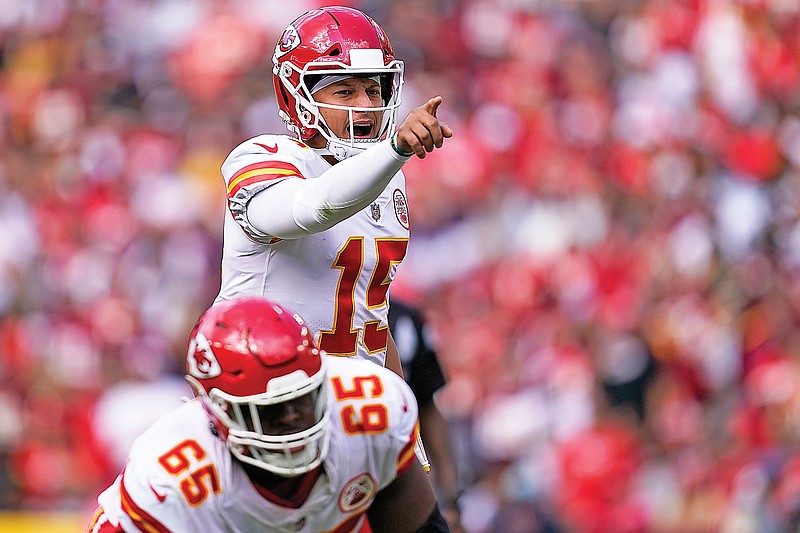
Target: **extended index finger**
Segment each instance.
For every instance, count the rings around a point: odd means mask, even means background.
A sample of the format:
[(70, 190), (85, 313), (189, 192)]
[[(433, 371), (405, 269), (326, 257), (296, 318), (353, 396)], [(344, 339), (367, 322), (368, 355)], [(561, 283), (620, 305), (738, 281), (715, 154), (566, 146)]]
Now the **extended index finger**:
[(437, 96), (428, 100), (424, 106), (427, 112), (429, 112), (434, 118), (439, 107), (443, 101), (443, 96)]

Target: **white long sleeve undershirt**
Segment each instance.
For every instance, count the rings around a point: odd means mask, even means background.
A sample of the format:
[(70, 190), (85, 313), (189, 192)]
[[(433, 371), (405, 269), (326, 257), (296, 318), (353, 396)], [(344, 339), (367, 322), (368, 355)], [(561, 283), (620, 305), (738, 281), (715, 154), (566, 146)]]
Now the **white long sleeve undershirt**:
[(259, 192), (247, 204), (247, 217), (253, 227), (265, 234), (284, 239), (296, 238), (326, 230), (363, 209), (378, 197), (394, 176), (410, 158), (398, 155), (387, 140), (354, 156), (337, 163), (316, 178), (310, 179), (288, 178)]

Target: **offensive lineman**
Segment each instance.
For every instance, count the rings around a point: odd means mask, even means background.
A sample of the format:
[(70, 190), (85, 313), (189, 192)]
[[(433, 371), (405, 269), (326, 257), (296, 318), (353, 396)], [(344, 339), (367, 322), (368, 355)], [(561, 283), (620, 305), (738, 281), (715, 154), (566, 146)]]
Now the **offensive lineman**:
[(403, 83), (403, 63), (396, 59), (386, 34), (375, 21), (360, 11), (346, 7), (325, 7), (302, 14), (283, 33), (273, 55), (273, 81), (280, 114), (294, 136), (264, 134), (246, 141), (233, 150), (221, 167), (227, 186), (228, 213), (225, 218), (221, 289), (216, 303), (244, 295), (263, 296), (297, 311), (307, 322), (321, 348), (331, 355), (356, 357), (385, 365), (402, 376), (401, 366), (387, 324), (387, 291), (398, 265), (405, 257), (409, 236), (409, 221), (402, 167), (413, 155), (423, 158), (454, 134), (451, 128), (437, 119), (436, 112), (443, 99), (438, 96), (411, 111), (395, 132), (395, 119)]
[(328, 356), (318, 350), (304, 322), (285, 308), (260, 298), (250, 297), (217, 304), (202, 315), (191, 333), (186, 361), (187, 377), (196, 397), (161, 417), (134, 441), (126, 466), (111, 486), (98, 496), (99, 507), (88, 527), (87, 533), (154, 532), (356, 532), (367, 516), (374, 532), (449, 532), (436, 503), (429, 480), (413, 454), (418, 409), (408, 385), (392, 371), (364, 361)]

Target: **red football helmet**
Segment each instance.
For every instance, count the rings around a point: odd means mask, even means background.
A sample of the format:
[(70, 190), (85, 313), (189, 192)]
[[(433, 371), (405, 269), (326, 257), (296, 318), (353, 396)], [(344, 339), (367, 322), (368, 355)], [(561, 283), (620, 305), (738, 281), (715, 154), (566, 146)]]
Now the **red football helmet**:
[[(328, 389), (324, 359), (302, 319), (281, 306), (260, 298), (250, 297), (224, 302), (213, 306), (200, 317), (190, 336), (186, 363), (187, 379), (209, 413), (216, 428), (232, 453), (240, 460), (282, 476), (295, 476), (309, 471), (321, 464), (327, 453), (330, 435), (330, 425), (328, 413)], [(280, 409), (305, 410), (309, 425), (300, 430), (270, 431), (272, 419)]]
[[(396, 112), (401, 103), (400, 96), (403, 83), (403, 62), (396, 59), (387, 35), (374, 20), (359, 10), (347, 7), (322, 7), (303, 14), (288, 26), (278, 41), (273, 57), (273, 81), (280, 114), (289, 129), (305, 142), (319, 132), (327, 141), (327, 149), (340, 160), (387, 138), (394, 132)], [(315, 101), (311, 89), (324, 76), (370, 77), (379, 76), (385, 106), (374, 108), (358, 108), (325, 104)], [(358, 139), (354, 137), (352, 124), (353, 111), (383, 111), (382, 126), (376, 139)], [(349, 139), (342, 139), (331, 133), (320, 113), (320, 107), (349, 110), (351, 123)]]

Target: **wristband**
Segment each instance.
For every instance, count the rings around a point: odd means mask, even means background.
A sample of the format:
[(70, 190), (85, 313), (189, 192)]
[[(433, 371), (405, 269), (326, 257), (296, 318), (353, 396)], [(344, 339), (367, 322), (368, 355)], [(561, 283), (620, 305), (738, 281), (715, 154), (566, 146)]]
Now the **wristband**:
[(395, 132), (391, 137), (390, 143), (395, 152), (399, 155), (403, 157), (409, 157), (415, 154), (412, 152), (407, 152), (401, 149), (397, 144), (396, 139), (397, 133)]

